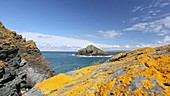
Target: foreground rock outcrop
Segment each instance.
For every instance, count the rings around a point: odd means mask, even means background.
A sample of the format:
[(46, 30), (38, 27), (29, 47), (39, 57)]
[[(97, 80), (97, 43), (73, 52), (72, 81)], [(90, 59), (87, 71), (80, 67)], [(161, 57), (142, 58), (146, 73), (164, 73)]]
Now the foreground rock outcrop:
[(20, 35), (13, 31), (11, 31), (4, 27), (4, 26), (0, 21), (0, 96), (19, 96), (23, 94), (30, 89), (37, 83), (42, 81), (52, 76), (53, 76), (53, 72), (50, 68), (47, 61), (45, 59), (41, 54), (40, 50), (37, 48), (35, 44), (32, 40), (28, 41)]
[(60, 74), (35, 85), (34, 89), (30, 90), (30, 95), (35, 96), (39, 95), (60, 96), (170, 96), (170, 45), (166, 45), (168, 46), (163, 46), (155, 48), (143, 48), (135, 50), (130, 52), (126, 52), (118, 54), (113, 57), (107, 62), (103, 64), (90, 66), (77, 70), (72, 71), (64, 74)]
[(91, 56), (105, 56), (109, 55), (109, 54), (98, 48), (92, 45), (90, 45), (85, 48), (83, 48), (79, 50), (78, 51), (76, 54), (76, 55), (80, 55)]

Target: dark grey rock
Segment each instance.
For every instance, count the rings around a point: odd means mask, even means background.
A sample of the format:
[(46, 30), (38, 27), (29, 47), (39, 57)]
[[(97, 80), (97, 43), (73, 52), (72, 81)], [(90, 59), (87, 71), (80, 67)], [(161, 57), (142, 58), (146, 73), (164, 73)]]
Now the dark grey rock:
[(48, 95), (43, 95), (40, 90), (41, 89), (32, 89), (30, 90), (24, 94), (22, 95), (25, 96), (46, 96)]
[(134, 66), (134, 61), (131, 61), (129, 64), (132, 66)]
[(103, 67), (96, 68), (95, 71), (98, 72), (107, 71), (108, 70), (107, 66), (101, 66)]
[(139, 70), (141, 70), (139, 69), (146, 67), (142, 64), (141, 64), (135, 69)]
[(122, 68), (120, 69), (119, 69), (114, 73), (113, 74), (112, 78), (116, 78), (121, 75), (126, 73), (127, 72), (126, 69)]
[(166, 86), (170, 86), (170, 82), (167, 82), (163, 84)]
[(22, 59), (20, 64), (19, 64), (21, 67), (27, 63), (28, 62), (24, 59)]
[(72, 76), (76, 76), (80, 73), (73, 71), (69, 71), (71, 72), (67, 72), (66, 75)]
[(26, 80), (29, 85), (34, 86), (35, 84), (44, 80), (46, 76), (41, 74), (37, 72), (32, 68), (28, 68), (25, 70), (27, 75), (27, 80)]
[(4, 59), (8, 56), (7, 55), (6, 53), (1, 53), (0, 51), (0, 59)]
[(163, 89), (158, 83), (155, 78), (152, 78), (151, 81), (155, 86), (151, 89), (144, 89), (147, 93), (154, 94), (155, 94), (155, 92), (160, 96), (160, 94), (163, 90)]
[(133, 91), (141, 86), (140, 82), (141, 83), (143, 80), (147, 80), (149, 79), (142, 76), (138, 76), (140, 77), (134, 78), (133, 82), (130, 83), (130, 89)]
[(159, 92), (163, 91), (163, 89), (156, 80), (155, 78), (152, 78), (151, 82), (156, 85), (150, 90), (150, 91), (154, 93), (155, 92), (157, 92), (155, 91)]
[[(0, 32), (1, 30), (0, 37), (0, 60), (2, 64), (0, 64), (0, 96), (20, 96), (24, 93), (22, 92), (26, 92), (29, 90), (37, 83), (54, 75), (54, 71), (51, 70), (49, 66), (47, 61), (45, 59), (41, 54), (40, 50), (37, 47), (34, 41), (31, 40), (27, 41), (20, 35), (13, 31), (11, 31), (5, 28), (1, 22), (0, 23)], [(36, 95), (30, 95), (33, 96), (38, 96)]]
[(92, 45), (90, 45), (85, 48), (83, 48), (79, 50), (78, 51), (76, 54), (76, 55), (80, 55), (91, 56), (105, 56), (109, 55), (109, 54), (98, 48)]
[[(42, 68), (40, 64), (29, 64), (25, 59), (20, 56), (20, 54), (16, 53), (15, 54), (16, 50), (11, 50), (13, 51), (1, 51), (1, 54), (4, 53), (8, 55), (4, 57), (6, 58), (1, 58), (1, 60), (3, 60), (8, 63), (3, 67), (0, 70), (0, 96), (18, 96), (22, 94), (22, 92), (26, 92), (33, 87), (36, 83), (40, 82), (45, 79), (49, 77), (50, 77), (50, 73)], [(11, 54), (14, 52), (14, 54), (12, 55)], [(33, 95), (31, 96), (35, 96), (37, 95)], [(9, 55), (10, 55), (12, 56), (8, 56)], [(38, 95), (41, 96), (43, 95)]]
[(159, 50), (155, 52), (157, 53), (155, 54), (161, 54), (163, 52)]

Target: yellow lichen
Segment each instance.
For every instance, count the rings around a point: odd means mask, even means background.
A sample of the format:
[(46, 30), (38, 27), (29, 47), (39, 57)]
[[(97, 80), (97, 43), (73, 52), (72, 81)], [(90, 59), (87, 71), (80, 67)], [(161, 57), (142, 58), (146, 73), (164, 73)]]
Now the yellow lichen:
[(142, 88), (137, 88), (139, 89), (135, 89), (132, 93), (134, 96), (148, 96), (148, 93), (143, 90)]
[(82, 68), (81, 70), (77, 70), (75, 71), (81, 74), (84, 74), (88, 72), (92, 72), (91, 71), (94, 67), (95, 69), (97, 65), (95, 66), (96, 65), (88, 67)]
[(70, 81), (72, 80), (72, 77), (68, 76), (64, 74), (60, 74), (58, 75), (53, 77), (47, 80), (40, 83), (36, 84), (35, 88), (40, 88), (40, 90), (41, 90), (43, 94), (49, 94), (51, 91), (56, 90), (59, 88), (63, 87), (65, 85)]
[(151, 89), (156, 85), (152, 83), (148, 80), (143, 80), (141, 83), (142, 86), (147, 89)]
[[(160, 54), (156, 54), (156, 49), (152, 48), (142, 48), (133, 51), (119, 54), (112, 58), (113, 59), (121, 57), (123, 59), (112, 62), (108, 62), (103, 64), (86, 67), (78, 70), (74, 70), (74, 72), (77, 72), (77, 75), (71, 76), (69, 76), (65, 74), (60, 74), (56, 76), (46, 80), (41, 83), (37, 84), (35, 88), (40, 88), (42, 92), (42, 93), (47, 94), (51, 96), (106, 96), (110, 95), (119, 96), (123, 95), (126, 96), (146, 96), (150, 95), (151, 96), (158, 95), (169, 96), (170, 94), (170, 87), (163, 84), (166, 82), (170, 82), (170, 56), (168, 55)], [(137, 89), (131, 90), (131, 84), (137, 81), (133, 80), (140, 77), (144, 78), (140, 82), (136, 82), (140, 84), (141, 85), (136, 88)], [(145, 90), (150, 90), (156, 86), (156, 84), (151, 81), (153, 79), (158, 83), (157, 86), (161, 86), (159, 87), (163, 89), (163, 91), (148, 92)], [(119, 71), (121, 69), (125, 69), (125, 72), (121, 74), (121, 73), (117, 76), (113, 78), (114, 73)]]

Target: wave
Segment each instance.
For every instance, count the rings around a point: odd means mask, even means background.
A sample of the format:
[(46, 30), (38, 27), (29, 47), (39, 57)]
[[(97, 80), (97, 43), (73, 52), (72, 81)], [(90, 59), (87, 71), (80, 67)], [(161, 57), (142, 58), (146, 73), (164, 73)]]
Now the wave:
[(78, 55), (72, 54), (72, 56), (83, 57), (112, 57), (114, 55), (102, 56), (90, 56), (82, 55)]
[(74, 54), (70, 55), (73, 56), (77, 56)]

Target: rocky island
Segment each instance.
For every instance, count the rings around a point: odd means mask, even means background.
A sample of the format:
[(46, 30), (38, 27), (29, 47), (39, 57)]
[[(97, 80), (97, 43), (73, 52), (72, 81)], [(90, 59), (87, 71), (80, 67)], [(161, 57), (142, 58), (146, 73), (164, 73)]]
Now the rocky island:
[(98, 48), (92, 45), (89, 45), (85, 48), (83, 48), (79, 50), (78, 51), (76, 54), (76, 55), (89, 56), (108, 56), (109, 54)]
[(31, 41), (33, 40), (26, 41), (26, 39), (16, 33), (16, 32), (9, 30), (0, 22), (0, 96), (20, 96), (30, 90), (35, 84), (44, 80), (54, 75), (54, 73), (50, 68), (49, 64), (41, 54), (40, 50), (37, 48), (35, 42)]
[(137, 49), (129, 52), (124, 52), (116, 55), (109, 59), (109, 61), (105, 63), (99, 65), (95, 65), (91, 66), (65, 73), (63, 73), (48, 79), (42, 82), (35, 85), (34, 89), (30, 90), (32, 94), (30, 95), (33, 96), (40, 96), (44, 95), (53, 96), (170, 96), (170, 45), (165, 45), (167, 46), (164, 46), (153, 48), (148, 47), (144, 48)]

